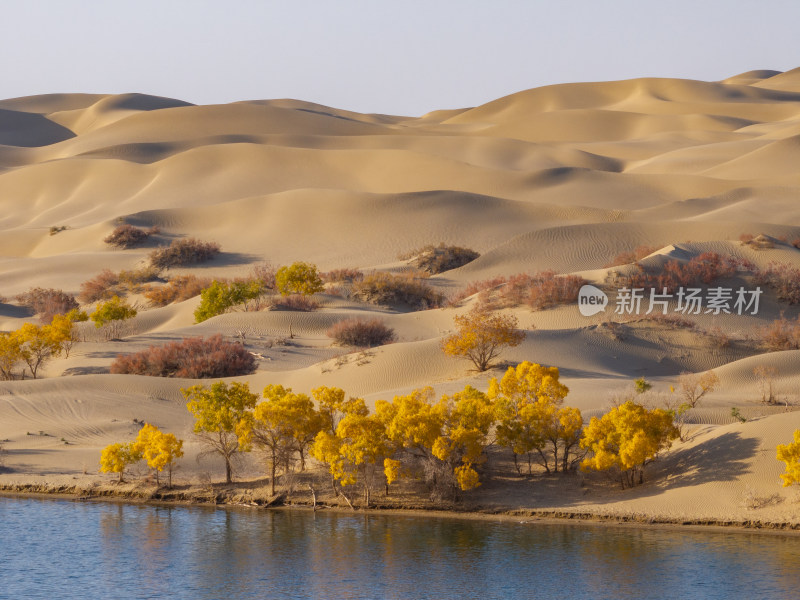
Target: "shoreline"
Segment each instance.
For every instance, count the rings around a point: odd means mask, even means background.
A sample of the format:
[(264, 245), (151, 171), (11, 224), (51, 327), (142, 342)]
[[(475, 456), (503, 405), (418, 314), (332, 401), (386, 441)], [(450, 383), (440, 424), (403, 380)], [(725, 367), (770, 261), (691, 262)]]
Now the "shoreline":
[(214, 499), (204, 498), (202, 493), (155, 490), (151, 492), (127, 490), (87, 490), (78, 486), (51, 486), (35, 484), (0, 485), (0, 498), (32, 499), (114, 503), (134, 505), (228, 509), (256, 509), (372, 515), (377, 516), (429, 517), (502, 522), (516, 521), (522, 524), (569, 524), (587, 526), (624, 527), (706, 532), (737, 532), (800, 536), (800, 523), (757, 519), (745, 520), (681, 519), (632, 514), (610, 513), (602, 514), (584, 511), (498, 507), (491, 508), (465, 507), (462, 511), (452, 506), (432, 507), (396, 506), (376, 504), (367, 508), (317, 503), (316, 508), (312, 503), (299, 500), (284, 502), (281, 493), (267, 502), (244, 502), (241, 494), (219, 494)]

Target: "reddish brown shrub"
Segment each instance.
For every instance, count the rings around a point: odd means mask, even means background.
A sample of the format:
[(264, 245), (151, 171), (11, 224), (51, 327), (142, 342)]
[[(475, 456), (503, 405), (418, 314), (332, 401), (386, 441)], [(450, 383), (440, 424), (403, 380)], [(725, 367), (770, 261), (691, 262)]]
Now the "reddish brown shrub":
[(441, 306), (444, 300), (443, 295), (436, 291), (429, 285), (412, 274), (395, 275), (383, 272), (376, 272), (365, 276), (362, 280), (353, 284), (353, 296), (357, 299), (375, 304), (403, 305), (413, 309), (427, 309)]
[(753, 240), (755, 236), (751, 233), (742, 233), (739, 238), (740, 242), (744, 245), (748, 244)]
[(113, 232), (103, 240), (106, 243), (119, 248), (131, 248), (141, 243), (150, 236), (159, 232), (159, 228), (155, 227), (145, 230), (128, 224), (124, 224), (115, 228)]
[(74, 309), (79, 307), (78, 303), (73, 296), (57, 289), (46, 289), (37, 287), (17, 296), (16, 299), (21, 305), (29, 308), (33, 313), (38, 314), (41, 322), (46, 323), (50, 323), (54, 315), (59, 314), (65, 314)]
[(172, 278), (163, 286), (155, 287), (149, 286), (144, 293), (145, 298), (154, 306), (165, 306), (171, 303), (185, 301), (200, 294), (202, 290), (210, 285), (212, 280), (208, 278), (200, 278), (193, 275), (181, 275)]
[(295, 294), (287, 296), (278, 296), (273, 298), (271, 304), (273, 309), (283, 310), (302, 311), (307, 312), (315, 310), (319, 308), (320, 304), (309, 296), (305, 296), (300, 294)]
[(264, 263), (254, 266), (252, 270), (250, 279), (258, 280), (261, 284), (264, 291), (273, 291), (277, 289), (275, 276), (276, 274), (276, 269), (270, 262), (266, 261)]
[(337, 269), (321, 274), (322, 278), (324, 282), (345, 283), (351, 283), (362, 280), (364, 276), (363, 272), (354, 268), (343, 268), (341, 269)]
[(800, 249), (800, 238), (796, 238), (792, 240), (791, 245), (795, 248)]
[(452, 296), (448, 300), (448, 306), (456, 306), (465, 299), (475, 294), (490, 290), (493, 290), (507, 283), (508, 279), (505, 277), (499, 276), (489, 279), (476, 281), (468, 283), (465, 289)]
[(724, 257), (714, 252), (705, 252), (684, 263), (673, 260), (664, 264), (660, 269), (638, 265), (638, 271), (628, 276), (621, 277), (619, 282), (621, 286), (632, 288), (640, 288), (661, 290), (665, 287), (668, 292), (674, 292), (680, 287), (695, 285), (702, 283), (708, 285), (718, 279), (730, 277), (734, 275), (738, 269), (752, 270), (755, 266), (748, 261), (730, 256)]
[(770, 324), (759, 329), (757, 339), (766, 350), (775, 351), (795, 349), (800, 349), (800, 316), (796, 321), (791, 321), (782, 316)]
[(113, 296), (118, 295), (116, 290), (120, 282), (119, 276), (108, 269), (105, 269), (97, 275), (81, 284), (78, 299), (83, 303), (92, 303), (101, 300), (110, 300)]
[(180, 342), (173, 342), (160, 346), (150, 346), (147, 350), (129, 355), (118, 355), (111, 366), (111, 373), (186, 378), (190, 379), (228, 377), (253, 373), (256, 367), (256, 359), (240, 343), (225, 342), (220, 334), (205, 339), (201, 338), (187, 338)]
[(386, 325), (379, 319), (351, 318), (338, 322), (327, 331), (327, 336), (331, 338), (337, 343), (341, 345), (364, 347), (372, 347), (389, 343), (397, 339), (394, 330)]
[(169, 246), (156, 249), (149, 254), (150, 265), (158, 269), (167, 269), (173, 267), (194, 264), (207, 261), (220, 253), (221, 249), (219, 244), (212, 242), (204, 242), (193, 238), (174, 240)]
[(758, 270), (754, 275), (754, 280), (757, 285), (764, 285), (775, 291), (779, 300), (792, 304), (800, 303), (800, 269), (794, 267), (785, 263), (776, 263), (772, 262), (765, 270)]

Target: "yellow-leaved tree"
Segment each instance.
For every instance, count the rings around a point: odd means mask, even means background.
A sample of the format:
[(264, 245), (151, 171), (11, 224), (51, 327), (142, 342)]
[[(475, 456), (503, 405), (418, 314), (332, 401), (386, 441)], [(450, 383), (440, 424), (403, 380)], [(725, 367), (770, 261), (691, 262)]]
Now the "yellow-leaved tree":
[(142, 456), (141, 452), (136, 449), (134, 442), (123, 443), (114, 443), (104, 448), (101, 453), (100, 466), (101, 464), (101, 472), (115, 473), (119, 473), (119, 483), (124, 483), (124, 472), (127, 467), (141, 460)]
[(383, 462), (388, 484), (404, 474), (402, 467), (403, 459), (429, 483), (432, 496), (457, 495), (458, 490), (466, 491), (480, 485), (478, 474), (474, 467), (484, 462), (484, 450), (489, 442), (489, 433), (494, 420), (494, 412), (488, 397), (468, 385), (463, 391), (450, 396), (444, 396), (436, 403), (431, 387), (415, 390), (406, 396), (396, 396), (392, 402), (376, 401), (376, 415), (385, 424), (387, 437), (391, 445), (392, 454)]
[(250, 391), (247, 383), (233, 382), (229, 385), (221, 381), (208, 386), (198, 385), (180, 390), (188, 401), (187, 407), (196, 419), (193, 430), (209, 453), (218, 453), (224, 459), (226, 472), (226, 483), (232, 482), (233, 462), (240, 452), (250, 451), (253, 416), (252, 412), (258, 400), (258, 396)]
[(18, 336), (13, 332), (0, 332), (0, 379), (5, 380), (12, 380), (17, 378), (16, 370), (22, 361), (22, 353), (21, 342)]
[(38, 326), (30, 323), (26, 323), (14, 333), (19, 342), (21, 360), (27, 365), (32, 377), (36, 380), (40, 368), (53, 357), (62, 354), (64, 344), (71, 335), (64, 329), (50, 325)]
[(443, 396), (437, 406), (443, 417), (443, 426), (439, 436), (434, 443), (432, 450), (433, 455), (451, 468), (457, 488), (463, 491), (472, 489), (481, 485), (478, 472), (473, 468), (485, 462), (484, 452), (489, 442), (489, 434), (494, 421), (494, 409), (487, 395), (467, 385), (464, 390), (449, 396)]
[(572, 468), (577, 459), (573, 454), (579, 443), (583, 423), (580, 411), (573, 407), (560, 407), (569, 390), (559, 380), (559, 370), (555, 367), (548, 367), (526, 361), (514, 367), (510, 367), (499, 382), (495, 377), (489, 383), (488, 396), (493, 402), (498, 423), (496, 429), (497, 444), (512, 449), (516, 471), (521, 472), (517, 456), (526, 454), (530, 475), (533, 456), (548, 472), (561, 469), (565, 471)]
[(777, 446), (777, 460), (785, 462), (786, 472), (780, 476), (783, 481), (783, 486), (786, 487), (796, 483), (800, 483), (800, 430), (795, 430), (792, 443)]
[(168, 487), (172, 488), (172, 474), (175, 460), (183, 456), (183, 441), (177, 438), (174, 434), (161, 432), (159, 428), (153, 425), (145, 423), (133, 444), (133, 448), (146, 460), (148, 466), (154, 470), (156, 477), (156, 483), (159, 484), (159, 473), (166, 468), (168, 475)]
[(654, 460), (661, 451), (669, 448), (674, 440), (679, 437), (679, 432), (673, 421), (673, 414), (669, 411), (657, 408), (649, 409), (630, 400), (614, 408), (600, 418), (593, 417), (585, 429), (580, 443), (581, 447), (591, 451), (592, 455), (584, 459), (581, 465), (582, 470), (606, 470), (615, 469), (619, 471), (622, 487), (642, 484), (645, 465)]
[(291, 472), (293, 457), (299, 455), (302, 471), (305, 467), (305, 457), (308, 448), (324, 425), (324, 421), (311, 400), (306, 394), (294, 394), (291, 389), (278, 385), (268, 385), (263, 392), (264, 400), (255, 407), (252, 434), (253, 443), (268, 452), (268, 465), (270, 469), (271, 493), (275, 495), (275, 485), (277, 466), (282, 465), (284, 474)]
[(466, 314), (454, 316), (454, 320), (457, 332), (445, 338), (440, 346), (447, 355), (468, 358), (479, 372), (486, 371), (491, 365), (491, 361), (497, 357), (504, 346), (518, 346), (525, 338), (525, 333), (517, 330), (517, 319), (512, 315), (503, 315), (494, 313), (483, 306), (477, 306)]

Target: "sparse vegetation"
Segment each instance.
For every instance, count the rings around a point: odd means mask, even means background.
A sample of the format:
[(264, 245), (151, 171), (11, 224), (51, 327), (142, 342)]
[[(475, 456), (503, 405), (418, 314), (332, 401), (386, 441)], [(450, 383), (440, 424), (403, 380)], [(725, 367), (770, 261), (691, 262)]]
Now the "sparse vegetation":
[(362, 301), (380, 305), (400, 305), (416, 310), (424, 310), (441, 306), (444, 300), (443, 295), (436, 291), (428, 284), (411, 274), (402, 274), (398, 275), (382, 272), (376, 272), (364, 276), (362, 280), (353, 283), (353, 297)]
[(338, 322), (327, 331), (327, 336), (331, 338), (338, 344), (347, 346), (368, 347), (378, 346), (392, 342), (396, 339), (395, 331), (386, 325), (379, 319), (351, 318)]
[(152, 267), (161, 270), (181, 266), (196, 264), (210, 260), (221, 252), (220, 244), (213, 242), (205, 242), (192, 238), (173, 240), (169, 246), (157, 248), (149, 254), (149, 260)]
[(142, 243), (149, 237), (159, 232), (157, 227), (146, 229), (139, 228), (128, 224), (124, 224), (116, 227), (110, 235), (103, 239), (104, 242), (112, 246), (125, 249), (134, 247)]
[(411, 259), (411, 264), (417, 268), (430, 274), (437, 274), (461, 267), (478, 258), (480, 254), (474, 250), (457, 246), (449, 246), (441, 242), (438, 246), (428, 245), (401, 255), (399, 258), (403, 260)]
[(52, 236), (57, 234), (68, 229), (70, 227), (66, 226), (51, 226), (49, 229), (49, 235)]
[(143, 351), (129, 355), (119, 355), (111, 365), (111, 373), (134, 374), (151, 376), (188, 378), (192, 379), (230, 377), (252, 373), (256, 367), (256, 359), (241, 344), (224, 341), (221, 335), (217, 334), (208, 338), (188, 338), (178, 342), (172, 342), (162, 345), (154, 345)]

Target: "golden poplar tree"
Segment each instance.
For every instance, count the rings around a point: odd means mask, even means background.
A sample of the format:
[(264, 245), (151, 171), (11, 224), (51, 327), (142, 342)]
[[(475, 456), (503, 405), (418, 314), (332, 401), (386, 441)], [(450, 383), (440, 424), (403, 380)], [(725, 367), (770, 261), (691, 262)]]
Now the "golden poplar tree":
[(777, 460), (785, 462), (786, 472), (780, 476), (783, 481), (783, 486), (786, 487), (796, 483), (800, 483), (800, 430), (795, 430), (792, 443), (777, 446)]
[(187, 407), (196, 419), (193, 430), (203, 444), (208, 448), (208, 452), (219, 454), (224, 459), (226, 472), (226, 483), (232, 482), (233, 462), (238, 453), (249, 451), (253, 418), (252, 411), (259, 397), (250, 391), (247, 383), (234, 382), (229, 385), (221, 381), (208, 386), (198, 385), (180, 390), (188, 401)]
[(617, 469), (620, 474), (620, 481), (623, 487), (642, 483), (645, 465), (655, 459), (660, 451), (670, 448), (673, 440), (679, 437), (679, 432), (673, 421), (673, 414), (669, 411), (657, 408), (651, 410), (630, 400), (614, 408), (600, 418), (593, 417), (585, 430), (580, 443), (581, 447), (591, 451), (592, 455), (583, 460), (581, 468), (585, 470), (602, 470)]
[(161, 432), (158, 427), (145, 423), (134, 442), (134, 448), (146, 461), (148, 466), (153, 469), (156, 475), (156, 483), (159, 484), (159, 473), (167, 467), (168, 477), (168, 487), (172, 488), (172, 473), (175, 460), (183, 456), (183, 441), (176, 438), (174, 434)]
[(491, 366), (491, 362), (498, 356), (502, 348), (506, 346), (518, 346), (525, 338), (525, 332), (517, 330), (518, 320), (512, 315), (504, 315), (493, 313), (485, 307), (477, 306), (467, 313), (455, 316), (454, 320), (457, 332), (447, 337), (442, 341), (441, 348), (447, 355), (468, 358), (479, 372), (485, 371)]
[(119, 483), (124, 483), (124, 472), (127, 467), (141, 460), (142, 456), (135, 446), (134, 442), (124, 443), (114, 443), (104, 448), (101, 453), (100, 466), (101, 464), (101, 472), (119, 473)]

